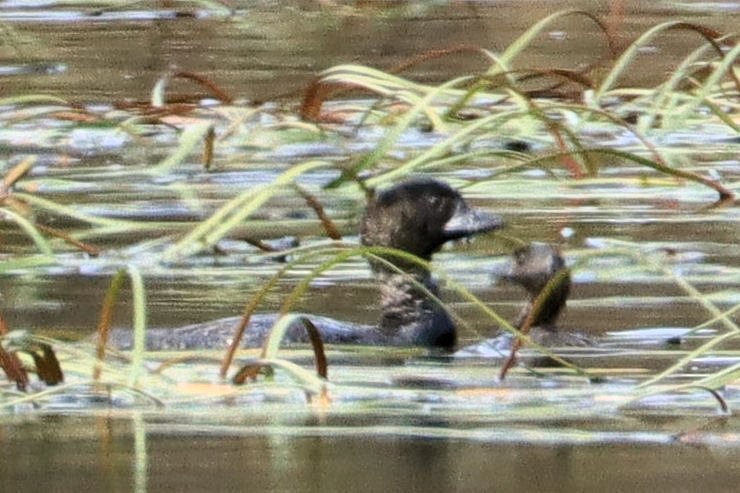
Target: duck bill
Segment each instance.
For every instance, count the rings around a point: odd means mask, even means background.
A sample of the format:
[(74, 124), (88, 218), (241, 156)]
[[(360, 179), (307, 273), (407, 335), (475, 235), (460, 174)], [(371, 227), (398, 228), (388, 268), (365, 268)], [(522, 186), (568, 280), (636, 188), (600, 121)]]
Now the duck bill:
[(453, 240), (465, 238), (479, 233), (486, 232), (498, 229), (503, 226), (503, 219), (499, 216), (491, 214), (475, 209), (469, 207), (462, 202), (456, 209), (451, 218), (446, 222), (443, 230), (445, 235), (445, 240)]

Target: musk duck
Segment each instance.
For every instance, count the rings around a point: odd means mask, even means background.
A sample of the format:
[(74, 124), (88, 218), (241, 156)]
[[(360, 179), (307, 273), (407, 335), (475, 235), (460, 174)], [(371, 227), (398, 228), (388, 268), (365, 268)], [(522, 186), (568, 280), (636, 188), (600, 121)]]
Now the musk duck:
[[(502, 226), (501, 218), (470, 207), (459, 192), (444, 183), (430, 179), (417, 179), (392, 186), (378, 193), (369, 202), (360, 225), (360, 240), (363, 245), (401, 250), (428, 262), (445, 243), (497, 229)], [(420, 264), (393, 255), (389, 252), (382, 252), (369, 258), (370, 267), (379, 282), (381, 315), (377, 326), (362, 325), (315, 315), (309, 317), (321, 334), (324, 342), (382, 345), (419, 346), (449, 350), (455, 346), (457, 338), (455, 325), (444, 308), (430, 298), (425, 291), (438, 295), (438, 288), (429, 270)], [(173, 329), (151, 329), (147, 331), (147, 347), (151, 350), (178, 350), (202, 348), (223, 348), (229, 345), (240, 317), (230, 317)], [(253, 314), (242, 341), (242, 347), (255, 347), (261, 345), (267, 333), (277, 319), (277, 314)], [(112, 330), (108, 343), (121, 349), (129, 349), (132, 344), (131, 331)], [(307, 340), (304, 328), (296, 324), (287, 333), (285, 342), (303, 342)]]

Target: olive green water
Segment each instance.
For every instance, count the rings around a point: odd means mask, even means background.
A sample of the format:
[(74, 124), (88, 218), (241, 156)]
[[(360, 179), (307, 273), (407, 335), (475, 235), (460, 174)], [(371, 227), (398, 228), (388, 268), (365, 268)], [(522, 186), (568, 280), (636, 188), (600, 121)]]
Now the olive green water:
[[(88, 387), (69, 389), (37, 410), (20, 403), (0, 416), (0, 490), (77, 489), (299, 490), (506, 491), (530, 487), (548, 491), (607, 490), (733, 491), (737, 483), (740, 435), (737, 417), (717, 417), (717, 403), (706, 393), (672, 394), (629, 403), (633, 385), (672, 362), (720, 327), (681, 348), (666, 349), (651, 328), (674, 334), (712, 318), (668, 276), (642, 267), (633, 259), (609, 254), (576, 267), (574, 292), (562, 325), (603, 338), (605, 350), (572, 355), (583, 367), (613, 369), (601, 387), (559, 372), (537, 379), (521, 369), (503, 384), (496, 380), (498, 368), (486, 360), (450, 361), (375, 352), (360, 354), (341, 348), (330, 351), (331, 406), (307, 402), (305, 391), (280, 374), (277, 384), (222, 396), (152, 387), (166, 407), (158, 410), (147, 399), (115, 391), (110, 400), (88, 399)], [(19, 2), (0, 9), (0, 21), (36, 42), (2, 46), (2, 64), (18, 72), (2, 77), (2, 95), (45, 93), (104, 108), (126, 98), (146, 99), (156, 81), (170, 65), (207, 75), (238, 98), (280, 100), (290, 108), (303, 86), (323, 68), (348, 61), (386, 68), (424, 50), (470, 43), (499, 50), (542, 16), (566, 7), (583, 7), (611, 18), (627, 40), (662, 20), (682, 18), (730, 33), (740, 17), (736, 4), (662, 3), (643, 11), (630, 3), (622, 20), (611, 2), (466, 3), (402, 8), (320, 9), (310, 2), (277, 9), (271, 4), (249, 5), (236, 22), (201, 10), (200, 19), (140, 7), (89, 17), (85, 5), (25, 7)], [(584, 184), (527, 172), (463, 191), (472, 204), (503, 215), (509, 225), (506, 233), (528, 240), (562, 242), (570, 263), (582, 261), (589, 252), (623, 241), (685, 279), (725, 310), (739, 304), (740, 256), (737, 207), (703, 211), (716, 197), (708, 189), (669, 180), (643, 188), (640, 169), (622, 166)], [(143, 220), (198, 221), (246, 187), (271, 181), (290, 164), (324, 154), (340, 159), (373, 146), (373, 135), (353, 135), (353, 144), (303, 142), (260, 132), (244, 147), (218, 149), (215, 172), (203, 174), (196, 162), (159, 180), (118, 170), (158, 161), (175, 149), (176, 137), (162, 130), (142, 141), (105, 128), (77, 128), (34, 119), (2, 129), (0, 155), (10, 164), (26, 153), (42, 156), (39, 167), (15, 187), (90, 213)], [(110, 235), (89, 239), (108, 253), (123, 251), (144, 266), (150, 327), (171, 327), (239, 313), (249, 297), (280, 265), (255, 258), (255, 251), (235, 240), (220, 245), (229, 255), (203, 255), (178, 265), (148, 265), (128, 250), (144, 237)], [(104, 255), (95, 260), (61, 247), (55, 265), (13, 270), (0, 277), (1, 310), (10, 328), (79, 337), (93, 332), (103, 295), (120, 258)], [(445, 250), (434, 259), (444, 272), (511, 319), (519, 308), (522, 292), (493, 282), (495, 267), (503, 262), (508, 250), (492, 235)], [(368, 324), (376, 319), (375, 288), (362, 260), (356, 259), (315, 280), (300, 310)], [(529, 50), (521, 65), (571, 67), (595, 61), (603, 53), (603, 39), (590, 23), (569, 19)], [(677, 132), (660, 143), (690, 158), (693, 168), (718, 174), (738, 192), (738, 136), (705, 128)], [(267, 221), (255, 236), (283, 236), (277, 224), (309, 245), (320, 241), (321, 230), (300, 200), (286, 193), (257, 215)], [(659, 79), (694, 45), (690, 35), (674, 33), (646, 51), (627, 84), (646, 84)], [(462, 342), (475, 342), (495, 331), (492, 324), (448, 287), (443, 294), (463, 320)], [(433, 82), (480, 69), (479, 60), (467, 54), (420, 66), (408, 76)], [(326, 195), (326, 206), (351, 241), (360, 201), (355, 197)], [(715, 352), (693, 363), (674, 383), (737, 364), (737, 353)], [(30, 255), (35, 249), (17, 227), (0, 222), (3, 254)], [(168, 376), (183, 382), (217, 382), (217, 362), (176, 369)], [(291, 272), (262, 308), (273, 311), (310, 266)], [(452, 182), (487, 170), (458, 168), (436, 174)], [(429, 146), (428, 136), (410, 134), (404, 143), (411, 149)], [(301, 180), (315, 188), (335, 176), (316, 172)], [(740, 400), (737, 385), (723, 388), (723, 397), (736, 408)], [(126, 292), (115, 325), (130, 326)], [(637, 329), (634, 341), (626, 343), (615, 334)], [(311, 358), (296, 352), (292, 359), (308, 369)]]

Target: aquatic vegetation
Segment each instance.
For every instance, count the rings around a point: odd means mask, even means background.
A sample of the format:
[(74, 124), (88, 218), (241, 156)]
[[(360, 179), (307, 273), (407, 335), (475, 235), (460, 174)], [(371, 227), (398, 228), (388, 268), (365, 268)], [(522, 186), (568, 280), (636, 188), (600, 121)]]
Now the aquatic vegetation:
[[(99, 316), (97, 344), (50, 339), (33, 334), (26, 340), (39, 378), (51, 386), (25, 395), (4, 388), (0, 407), (20, 410), (27, 402), (53, 407), (60, 395), (89, 393), (108, 405), (181, 407), (292, 398), (359, 411), (395, 400), (415, 412), (424, 398), (439, 399), (441, 411), (452, 413), (491, 407), (497, 370), (491, 361), (465, 366), (446, 361), (433, 367), (420, 349), (326, 348), (308, 316), (302, 314), (301, 302), (324, 277), (363, 257), (393, 267), (390, 257), (432, 268), (458, 300), (446, 307), (463, 329), (481, 339), (467, 312), (474, 312), (479, 327), (499, 327), (520, 336), (530, 351), (542, 351), (563, 365), (556, 369), (513, 367), (508, 381), (544, 374), (555, 387), (552, 396), (568, 402), (565, 410), (555, 405), (530, 410), (532, 419), (558, 419), (564, 414), (596, 416), (618, 409), (634, 411), (650, 396), (707, 388), (725, 413), (733, 403), (718, 394), (740, 376), (736, 295), (720, 305), (685, 276), (639, 243), (605, 241), (598, 247), (575, 252), (574, 273), (594, 262), (621, 260), (608, 280), (619, 283), (627, 271), (659, 277), (707, 312), (707, 319), (682, 335), (701, 341), (694, 347), (633, 349), (639, 368), (609, 368), (610, 357), (619, 362), (624, 352), (593, 352), (536, 347), (482, 296), (449, 273), (402, 252), (362, 247), (342, 237), (353, 234), (358, 212), (374, 190), (408, 177), (428, 174), (445, 179), (472, 197), (503, 197), (519, 204), (533, 195), (617, 203), (625, 189), (649, 197), (682, 198), (735, 228), (738, 219), (729, 212), (738, 190), (737, 171), (717, 171), (676, 146), (671, 136), (680, 128), (712, 134), (713, 142), (730, 142), (727, 159), (736, 161), (738, 98), (738, 40), (688, 22), (666, 22), (648, 30), (619, 54), (603, 25), (606, 60), (582, 72), (551, 67), (520, 68), (516, 58), (554, 22), (565, 16), (582, 16), (601, 27), (599, 19), (581, 11), (565, 11), (541, 20), (499, 54), (478, 47), (422, 54), (413, 64), (473, 51), (483, 59), (479, 73), (464, 74), (434, 86), (391, 72), (355, 64), (327, 68), (304, 91), (300, 109), (275, 103), (243, 104), (205, 76), (179, 71), (164, 75), (152, 89), (150, 101), (87, 107), (37, 93), (0, 98), (4, 179), (0, 189), (0, 228), (10, 239), (1, 252), (0, 275), (12, 277), (19, 272), (45, 273), (58, 266), (111, 280)], [(147, 279), (182, 269), (197, 270), (215, 257), (253, 279), (231, 347), (225, 352), (150, 353), (143, 347), (150, 314)], [(625, 87), (618, 84), (646, 43), (675, 29), (697, 37), (697, 46), (663, 82), (653, 87)], [(251, 316), (259, 309), (274, 307), (269, 297), (277, 298), (280, 317), (262, 351), (236, 349)], [(125, 355), (104, 347), (118, 306), (130, 303), (135, 348)], [(29, 387), (18, 365), (33, 366), (16, 346), (0, 347), (0, 364), (11, 382)], [(412, 395), (412, 376), (398, 384), (403, 365), (377, 368), (377, 360), (397, 360), (429, 372), (425, 397)], [(281, 347), (286, 328), (299, 319), (310, 336), (311, 349)], [(185, 101), (170, 93), (173, 79), (193, 81), (205, 94)], [(596, 404), (609, 377), (627, 380), (610, 402)], [(690, 368), (703, 356), (719, 354), (730, 362), (695, 371)], [(230, 256), (223, 246), (236, 237), (254, 247)], [(50, 351), (65, 374), (64, 384), (49, 374)], [(269, 239), (298, 236), (298, 245), (270, 247)], [(738, 269), (727, 268), (726, 284), (737, 283)], [(198, 2), (208, 8), (225, 8), (218, 2)], [(709, 337), (700, 331), (709, 326), (715, 331)], [(3, 343), (14, 338), (2, 330)], [(701, 400), (699, 409), (715, 409)]]
[[(463, 161), (468, 166), (487, 164), (486, 159), (511, 160), (523, 167), (547, 167), (558, 161), (576, 177), (595, 176), (600, 168), (594, 156), (606, 154), (652, 168), (664, 174), (698, 182), (717, 190), (720, 203), (733, 201), (734, 193), (717, 181), (672, 165), (670, 155), (665, 155), (652, 141), (661, 137), (661, 131), (717, 121), (737, 133), (738, 125), (726, 114), (736, 106), (736, 95), (740, 90), (740, 82), (734, 68), (740, 51), (734, 43), (728, 43), (731, 48), (725, 54), (719, 44), (728, 40), (709, 29), (683, 22), (668, 22), (651, 29), (632, 44), (615, 63), (600, 83), (579, 73), (579, 93), (569, 102), (559, 98), (531, 98), (520, 81), (522, 70), (512, 71), (509, 67), (512, 59), (551, 22), (564, 15), (584, 14), (578, 11), (565, 11), (546, 18), (521, 36), (499, 58), (490, 53), (493, 64), (480, 75), (468, 75), (433, 88), (370, 68), (353, 65), (335, 67), (322, 73), (307, 93), (302, 106), (303, 117), (320, 121), (332, 115), (322, 116), (321, 107), (333, 89), (363, 89), (381, 98), (371, 111), (380, 113), (379, 119), (387, 118), (379, 108), (399, 103), (409, 107), (372, 152), (364, 156), (350, 169), (345, 169), (344, 176), (354, 179), (361, 172), (373, 171), (374, 176), (362, 182), (370, 188), (416, 172), (431, 171)], [(715, 49), (718, 59), (699, 63), (696, 58), (708, 48), (703, 47), (691, 54), (667, 82), (651, 89), (614, 88), (617, 79), (627, 68), (641, 46), (661, 32), (678, 28), (700, 32), (707, 40), (707, 45)], [(442, 133), (446, 138), (398, 166), (383, 170), (373, 170), (412, 125), (418, 125), (420, 115), (425, 116), (431, 131)], [(509, 151), (502, 145), (468, 151), (479, 141), (496, 134), (516, 138), (520, 135), (540, 135), (544, 133), (552, 134), (552, 146), (558, 153), (533, 155)], [(613, 135), (630, 134), (643, 145), (643, 149), (629, 151), (589, 144), (587, 135), (595, 131)], [(679, 82), (690, 79), (695, 70), (709, 70), (710, 75), (697, 87), (693, 83), (687, 91), (676, 90)], [(694, 120), (701, 105), (710, 111), (699, 114), (701, 121)], [(471, 112), (462, 123), (458, 121), (465, 111)], [(628, 120), (638, 120), (635, 127)]]

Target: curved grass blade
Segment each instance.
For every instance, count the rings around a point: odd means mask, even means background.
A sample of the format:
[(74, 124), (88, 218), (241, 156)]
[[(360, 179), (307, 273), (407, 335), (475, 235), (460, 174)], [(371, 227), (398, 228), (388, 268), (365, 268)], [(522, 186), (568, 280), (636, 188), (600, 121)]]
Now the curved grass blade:
[(35, 226), (29, 221), (19, 214), (6, 208), (0, 208), (0, 212), (12, 220), (24, 231), (37, 247), (41, 254), (49, 258), (53, 258), (54, 254), (53, 250), (47, 241)]
[(462, 129), (413, 158), (402, 165), (379, 175), (364, 180), (365, 186), (371, 189), (377, 188), (381, 185), (394, 182), (414, 172), (419, 167), (445, 154), (454, 146), (461, 144), (474, 137), (476, 132), (484, 128), (489, 131), (504, 123), (508, 119), (514, 116), (522, 114), (520, 110), (514, 111), (507, 111), (482, 118), (464, 126)]
[(593, 105), (599, 105), (606, 93), (611, 89), (622, 74), (637, 55), (640, 49), (649, 42), (657, 35), (664, 31), (675, 29), (687, 29), (698, 33), (714, 46), (718, 53), (723, 53), (715, 39), (722, 37), (720, 33), (700, 25), (689, 23), (682, 21), (668, 21), (660, 24), (650, 29), (644, 33), (628, 47), (616, 62), (607, 76), (595, 92), (592, 101)]
[(737, 382), (740, 377), (740, 363), (737, 363), (705, 377), (696, 382), (697, 385), (713, 389), (719, 389), (728, 384)]
[(232, 199), (219, 209), (209, 218), (194, 228), (179, 241), (167, 249), (162, 255), (163, 260), (172, 261), (178, 257), (191, 255), (213, 245), (239, 225), (283, 187), (292, 183), (296, 179), (303, 174), (317, 169), (334, 167), (333, 163), (322, 161), (310, 161), (293, 166), (278, 177), (269, 185), (259, 186), (249, 189)]
[(64, 381), (64, 375), (55, 353), (51, 345), (44, 343), (37, 342), (29, 347), (21, 350), (31, 356), (35, 364), (37, 375), (47, 386), (54, 386)]
[(236, 375), (244, 381), (248, 378), (255, 369), (258, 371), (263, 368), (278, 368), (285, 371), (289, 375), (310, 394), (317, 395), (322, 395), (325, 391), (328, 382), (322, 378), (294, 363), (283, 359), (274, 358), (270, 359), (261, 359), (247, 366)]
[[(720, 80), (727, 74), (732, 72), (740, 54), (740, 44), (736, 44), (729, 52), (724, 55), (721, 63), (715, 68), (711, 74), (702, 85), (692, 100), (677, 111), (676, 119), (680, 122), (688, 118), (690, 114), (694, 113), (699, 105), (708, 100), (711, 93), (719, 83)], [(740, 93), (740, 88), (737, 89)]]
[(144, 365), (144, 361), (146, 350), (146, 327), (147, 323), (146, 296), (143, 278), (138, 268), (134, 264), (130, 264), (125, 268), (131, 283), (133, 314), (133, 341), (131, 370), (129, 374), (128, 383), (131, 387), (135, 387), (137, 382), (141, 375), (145, 373)]
[(15, 183), (26, 175), (33, 167), (37, 161), (38, 157), (34, 155), (26, 158), (9, 170), (4, 176), (0, 185), (0, 200), (6, 198), (10, 189)]
[(55, 257), (46, 255), (34, 255), (32, 256), (25, 256), (21, 258), (3, 259), (0, 263), (0, 274), (3, 274), (18, 270), (30, 269), (36, 267), (47, 266), (56, 264), (57, 260)]
[(342, 238), (340, 232), (326, 213), (324, 208), (318, 199), (294, 182), (293, 187), (304, 199), (308, 205), (312, 208), (319, 219), (328, 237), (333, 240), (341, 240)]
[(735, 313), (740, 311), (740, 303), (731, 308), (698, 325), (693, 328), (693, 330), (697, 330), (708, 327), (712, 325), (721, 320), (726, 320), (724, 319), (732, 320), (729, 318), (735, 314)]
[(206, 77), (199, 74), (187, 71), (178, 71), (172, 76), (175, 78), (179, 78), (192, 81), (206, 88), (214, 98), (225, 104), (233, 104), (234, 98), (227, 93), (214, 82)]
[[(460, 77), (447, 82), (429, 91), (420, 99), (413, 96), (414, 104), (384, 136), (376, 146), (373, 151), (365, 155), (347, 172), (341, 177), (329, 184), (327, 188), (337, 187), (348, 179), (354, 179), (361, 172), (373, 166), (389, 152), (397, 142), (400, 137), (411, 125), (422, 112), (428, 114), (433, 111), (430, 106), (435, 99), (450, 89), (459, 85), (471, 79), (471, 77)], [(373, 187), (367, 184), (369, 180), (364, 183), (371, 188)]]
[(623, 408), (627, 405), (633, 404), (647, 397), (657, 395), (673, 393), (680, 393), (695, 390), (700, 390), (709, 393), (717, 402), (721, 412), (724, 414), (730, 414), (731, 411), (727, 402), (716, 389), (705, 386), (699, 383), (690, 383), (682, 385), (670, 386), (667, 388), (656, 389), (649, 392), (642, 393), (637, 397), (631, 400), (622, 407)]
[(30, 382), (28, 374), (19, 358), (15, 352), (6, 351), (2, 343), (3, 338), (8, 332), (8, 325), (0, 312), (0, 369), (2, 369), (8, 380), (16, 384), (16, 389), (21, 392), (25, 392)]
[(70, 245), (85, 253), (91, 257), (97, 257), (100, 253), (99, 249), (89, 244), (83, 242), (71, 237), (69, 234), (51, 227), (39, 224), (34, 225), (41, 231), (49, 235), (60, 239), (69, 245)]
[[(434, 89), (402, 78), (380, 70), (360, 65), (340, 65), (331, 68), (321, 73), (318, 79), (309, 86), (305, 93), (300, 112), (304, 119), (315, 121), (321, 120), (320, 113), (323, 103), (332, 93), (339, 89), (363, 89), (386, 98), (392, 97), (415, 106), (420, 94), (425, 94)], [(433, 110), (427, 110), (426, 116), (437, 125), (441, 125), (441, 121)]]
[[(693, 172), (670, 167), (664, 164), (638, 155), (630, 152), (611, 148), (590, 148), (579, 151), (568, 151), (569, 154), (586, 153), (593, 153), (610, 155), (640, 164), (665, 174), (679, 178), (683, 178), (706, 186), (718, 192), (719, 196), (718, 201), (713, 204), (717, 206), (730, 203), (734, 198), (734, 193), (730, 190), (714, 180), (702, 176)], [(539, 162), (547, 162), (562, 153), (556, 153), (535, 157), (523, 164), (530, 166), (540, 166)]]
[(108, 340), (108, 336), (111, 324), (113, 314), (126, 274), (126, 269), (120, 269), (113, 277), (106, 293), (100, 313), (99, 321), (97, 326), (96, 357), (98, 361), (93, 370), (93, 380), (98, 381), (102, 372), (102, 363), (105, 358), (105, 350)]
[(616, 52), (613, 41), (609, 35), (606, 25), (596, 16), (592, 13), (582, 10), (569, 9), (560, 11), (550, 15), (539, 21), (508, 46), (498, 58), (497, 64), (488, 71), (485, 75), (494, 75), (499, 74), (501, 70), (506, 71), (510, 70), (509, 66), (513, 59), (517, 56), (531, 43), (533, 39), (539, 35), (554, 21), (563, 17), (574, 15), (579, 15), (584, 16), (593, 21), (601, 30), (605, 35), (610, 50), (613, 56)]
[(58, 97), (43, 95), (22, 95), (20, 96), (13, 96), (4, 98), (0, 98), (0, 106), (11, 106), (31, 104), (57, 104), (65, 106), (73, 106), (67, 100)]
[[(11, 366), (20, 363), (16, 355), (18, 353), (27, 353), (33, 360), (38, 378), (47, 385), (54, 386), (64, 381), (64, 375), (51, 343), (43, 339), (34, 336), (25, 331), (16, 331), (11, 333), (4, 334), (2, 338), (6, 344), (2, 349), (3, 354), (10, 357)], [(28, 380), (23, 366), (3, 368), (12, 372), (19, 369), (22, 374), (14, 376), (20, 376), (21, 380), (15, 380), (18, 388)]]
[(336, 253), (330, 260), (323, 263), (316, 267), (308, 274), (304, 276), (282, 303), (280, 313), (287, 314), (298, 300), (308, 289), (311, 282), (322, 273), (354, 256), (358, 256), (363, 252), (363, 247), (356, 247), (354, 248)]
[[(528, 334), (533, 324), (537, 319), (550, 298), (570, 276), (570, 269), (566, 268), (562, 268), (547, 282), (535, 299), (525, 319), (517, 330), (523, 334)], [(504, 380), (508, 372), (513, 366), (516, 360), (516, 355), (523, 343), (521, 339), (516, 338), (513, 343), (508, 357), (502, 366), (499, 377), (502, 382)]]
[[(365, 180), (365, 186), (372, 189), (383, 183), (392, 182), (421, 169), (427, 169), (430, 163), (439, 162), (439, 158), (449, 152), (451, 148), (461, 146), (476, 137), (480, 131), (491, 132), (511, 119), (527, 115), (531, 116), (544, 123), (560, 144), (561, 148), (566, 147), (560, 132), (566, 134), (577, 148), (582, 148), (578, 138), (573, 132), (548, 117), (543, 110), (531, 100), (514, 89), (509, 88), (510, 93), (515, 99), (519, 100), (521, 109), (505, 111), (484, 117), (463, 126), (460, 130), (396, 168)], [(566, 163), (567, 167), (576, 175), (580, 174), (580, 167), (575, 163)], [(568, 155), (565, 153), (560, 155), (567, 159)]]
[(207, 143), (209, 134), (213, 132), (214, 123), (210, 122), (201, 122), (187, 127), (180, 137), (178, 146), (174, 153), (173, 153), (158, 164), (150, 168), (146, 171), (148, 174), (161, 175), (171, 172), (176, 167), (181, 165), (191, 154), (197, 145), (203, 142)]
[[(260, 289), (250, 300), (246, 305), (239, 323), (236, 327), (232, 341), (225, 354), (220, 369), (220, 376), (223, 380), (226, 377), (228, 370), (232, 363), (238, 348), (240, 347), (243, 336), (249, 324), (251, 317), (264, 298), (274, 287), (282, 277), (293, 264), (293, 262), (289, 262), (280, 269), (266, 282), (262, 284)], [(243, 382), (247, 378), (251, 378), (254, 376), (249, 374), (244, 376)]]
[[(8, 351), (0, 344), (0, 367), (9, 381), (15, 383), (16, 389), (20, 392), (25, 392), (30, 382), (27, 371), (26, 371), (16, 353)], [(2, 335), (0, 335), (0, 343), (2, 340)]]
[[(0, 402), (0, 408), (11, 408), (15, 406), (27, 403), (37, 403), (41, 400), (49, 396), (61, 394), (71, 389), (79, 387), (86, 387), (87, 383), (80, 383), (76, 382), (54, 386), (35, 393), (4, 402)], [(121, 388), (129, 392), (142, 396), (159, 408), (165, 408), (165, 403), (155, 396), (137, 387), (119, 382), (114, 381), (110, 382), (106, 381), (102, 381), (98, 383), (101, 386), (112, 388)]]
[(14, 192), (12, 196), (37, 208), (58, 216), (71, 218), (94, 226), (118, 228), (138, 227), (137, 222), (117, 219), (112, 219), (88, 215), (80, 212), (74, 208), (67, 206), (30, 194)]
[(638, 129), (643, 132), (652, 127), (658, 120), (660, 114), (666, 115), (662, 118), (662, 127), (668, 127), (667, 117), (672, 114), (673, 110), (671, 101), (676, 99), (679, 95), (677, 91), (678, 84), (687, 77), (691, 66), (700, 60), (700, 58), (714, 45), (706, 44), (695, 50), (683, 59), (679, 65), (666, 82), (660, 85), (657, 91), (649, 91), (647, 95), (650, 103), (649, 109), (640, 117)]
[[(221, 378), (225, 378), (231, 364), (238, 348), (240, 347), (243, 336), (248, 326), (251, 317), (265, 297), (285, 274), (285, 273), (299, 264), (311, 260), (314, 256), (323, 255), (345, 247), (345, 245), (339, 244), (333, 244), (327, 247), (308, 247), (307, 251), (301, 248), (293, 249), (292, 254), (299, 252), (304, 252), (302, 256), (298, 256), (281, 267), (267, 282), (263, 283), (260, 289), (249, 301), (246, 305), (241, 320), (235, 329), (231, 344), (227, 350), (223, 359), (220, 371)], [(283, 304), (286, 313), (292, 303), (290, 300), (289, 304)], [(306, 289), (305, 285), (302, 289)]]
[[(294, 313), (282, 315), (271, 329), (262, 349), (260, 359), (263, 360), (276, 360), (277, 356), (286, 333), (296, 322), (300, 322), (307, 331), (314, 355), (316, 370), (316, 374), (324, 380), (327, 378), (328, 368), (327, 360), (323, 343), (320, 333), (307, 315)], [(243, 379), (239, 381), (236, 377), (232, 380), (238, 384), (243, 383)]]

